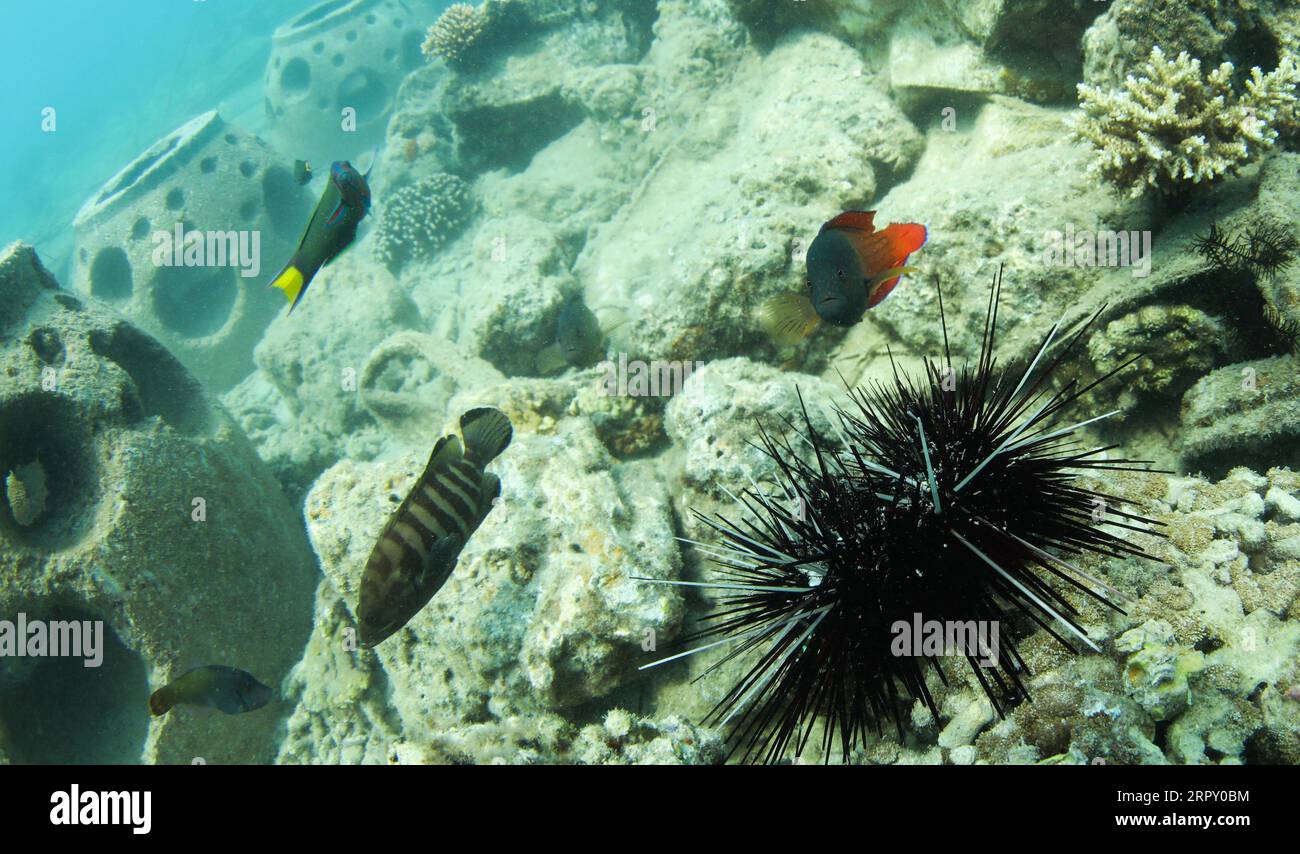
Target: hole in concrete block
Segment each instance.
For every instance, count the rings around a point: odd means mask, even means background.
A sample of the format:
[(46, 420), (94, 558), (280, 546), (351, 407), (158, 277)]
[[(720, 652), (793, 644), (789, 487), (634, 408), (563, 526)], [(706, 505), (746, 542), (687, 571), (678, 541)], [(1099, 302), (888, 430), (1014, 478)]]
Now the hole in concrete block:
[(166, 194), (165, 201), (165, 205), (168, 210), (177, 211), (183, 207), (185, 200), (185, 194), (183, 189), (179, 187), (174, 187)]
[(174, 356), (153, 338), (125, 323), (119, 323), (110, 330), (95, 330), (89, 337), (90, 348), (97, 354), (114, 362), (130, 376), (136, 388), (143, 415), (160, 417), (176, 430), (186, 433), (199, 432), (206, 428), (209, 417), (208, 407), (198, 384)]
[[(144, 660), (123, 644), (105, 621), (102, 632), (97, 634), (102, 659), (98, 667), (84, 667), (84, 656), (51, 656), (0, 659), (0, 731), (7, 733), (6, 748), (14, 764), (129, 764), (139, 762), (149, 731), (148, 695), (149, 687)], [(82, 608), (61, 607), (45, 609), (19, 608), (29, 621), (42, 620), (49, 635), (56, 633), (68, 643), (85, 641), (85, 621), (93, 623), (100, 617)]]
[(133, 273), (131, 264), (124, 250), (119, 247), (106, 247), (97, 253), (91, 266), (89, 275), (90, 291), (95, 298), (109, 300), (122, 300), (130, 297), (133, 289)]
[(280, 82), (282, 90), (290, 95), (303, 95), (310, 87), (312, 77), (310, 67), (307, 61), (300, 57), (295, 57), (286, 64), (280, 75)]
[(93, 443), (73, 404), (64, 398), (36, 391), (11, 399), (0, 410), (0, 532), (5, 539), (42, 550), (57, 550), (76, 544), (93, 525), (99, 490), (98, 467), (92, 455)]
[(60, 336), (56, 330), (44, 327), (32, 329), (27, 339), (29, 345), (45, 365), (60, 366), (65, 362), (65, 349)]
[(132, 226), (130, 234), (133, 239), (138, 240), (143, 239), (148, 236), (150, 228), (150, 223), (147, 218), (141, 217), (136, 219)]
[(224, 266), (186, 267), (172, 266), (159, 268), (151, 283), (151, 291), (154, 313), (164, 327), (180, 335), (191, 338), (204, 337), (215, 333), (226, 325), (238, 295), (235, 267)]
[(335, 102), (339, 108), (350, 106), (355, 108), (360, 116), (376, 116), (383, 112), (386, 101), (387, 91), (379, 76), (368, 69), (359, 69), (348, 74), (339, 85)]
[(215, 171), (217, 163), (217, 158), (213, 157), (205, 157), (200, 162), (200, 171), (205, 174), (209, 174)]

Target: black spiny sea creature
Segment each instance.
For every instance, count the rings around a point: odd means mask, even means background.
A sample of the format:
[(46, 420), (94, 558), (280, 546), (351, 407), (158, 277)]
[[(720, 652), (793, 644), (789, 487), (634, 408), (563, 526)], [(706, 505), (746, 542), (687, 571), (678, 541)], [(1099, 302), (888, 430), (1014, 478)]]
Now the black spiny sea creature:
[[(805, 407), (801, 423), (786, 423), (798, 437), (795, 443), (759, 428), (760, 447), (776, 465), (775, 486), (753, 484), (735, 496), (744, 516), (696, 516), (721, 537), (720, 544), (696, 543), (719, 568), (716, 582), (661, 582), (716, 588), (724, 596), (718, 610), (704, 617), (706, 627), (683, 640), (691, 648), (647, 667), (731, 642), (734, 647), (704, 675), (739, 655), (752, 652), (753, 662), (711, 713), (707, 722), (731, 728), (732, 751), (747, 761), (777, 761), (802, 752), (821, 721), (821, 748), (828, 761), (837, 742), (842, 759), (891, 719), (902, 736), (909, 703), (917, 698), (938, 715), (925, 671), (948, 683), (939, 659), (954, 649), (900, 648), (900, 624), (1001, 625), (991, 650), (969, 646), (960, 650), (999, 714), (1027, 695), (1023, 678), (1028, 672), (1013, 640), (1031, 621), (1072, 651), (1076, 644), (1096, 650), (1062, 591), (1069, 586), (1117, 610), (1117, 591), (1068, 561), (1073, 553), (1148, 556), (1106, 528), (1142, 531), (1158, 522), (1122, 511), (1122, 500), (1084, 487), (1076, 477), (1087, 470), (1134, 469), (1137, 461), (1106, 458), (1111, 447), (1081, 448), (1073, 437), (1081, 427), (1116, 413), (1058, 426), (1057, 415), (1112, 373), (1082, 387), (1074, 380), (1053, 391), (1050, 375), (1079, 345), (1095, 318), (1050, 353), (1060, 328), (1054, 325), (1026, 369), (1001, 369), (993, 356), (1001, 274), (992, 286), (978, 362), (956, 372), (930, 360), (920, 380), (895, 372), (892, 381), (850, 391), (852, 406), (836, 410), (841, 435), (829, 438), (814, 430)], [(946, 360), (951, 361), (940, 298)]]
[(1267, 220), (1260, 220), (1236, 235), (1229, 235), (1218, 228), (1217, 224), (1212, 224), (1207, 234), (1194, 240), (1194, 249), (1209, 263), (1222, 272), (1245, 273), (1262, 278), (1272, 278), (1290, 266), (1300, 248), (1300, 241), (1283, 225)]
[(1288, 352), (1294, 355), (1300, 355), (1300, 321), (1286, 316), (1272, 305), (1268, 303), (1263, 310), (1263, 317), (1266, 322), (1276, 334), (1282, 346)]

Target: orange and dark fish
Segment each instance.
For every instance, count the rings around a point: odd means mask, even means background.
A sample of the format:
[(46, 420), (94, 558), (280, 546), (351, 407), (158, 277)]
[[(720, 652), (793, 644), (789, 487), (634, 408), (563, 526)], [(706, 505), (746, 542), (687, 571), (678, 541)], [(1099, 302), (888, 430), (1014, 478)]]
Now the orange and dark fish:
[(894, 223), (877, 232), (874, 225), (875, 211), (845, 211), (824, 224), (808, 249), (806, 258), (807, 292), (781, 294), (768, 301), (760, 310), (760, 322), (778, 343), (787, 344), (803, 339), (822, 321), (841, 326), (850, 326), (859, 322), (867, 311), (882, 302), (895, 287), (903, 274), (915, 272), (915, 268), (906, 267), (907, 258), (926, 243), (927, 231), (923, 225), (912, 223)]
[(600, 361), (605, 356), (605, 332), (596, 316), (579, 297), (572, 297), (564, 304), (557, 319), (555, 342), (541, 350), (536, 356), (536, 366), (539, 373), (546, 374), (558, 371), (567, 365), (579, 368), (589, 367)]
[(303, 298), (311, 281), (321, 268), (338, 256), (355, 240), (358, 226), (370, 209), (371, 197), (367, 180), (369, 173), (363, 176), (348, 161), (337, 161), (332, 164), (329, 179), (293, 256), (283, 269), (270, 284), (282, 290), (291, 304), (291, 311)]
[(494, 408), (476, 408), (465, 413), (460, 420), (461, 439), (451, 434), (438, 441), (421, 476), (387, 522), (372, 551), (362, 574), (357, 611), (361, 646), (372, 648), (399, 630), (426, 605), (448, 579), (466, 542), (486, 517), (500, 493), (500, 479), (483, 469), (509, 445), (513, 427), (505, 415)]
[(272, 689), (244, 670), (222, 665), (208, 665), (192, 669), (153, 693), (149, 699), (149, 709), (154, 716), (164, 715), (177, 705), (183, 704), (210, 707), (231, 715), (254, 711), (266, 705), (273, 697)]

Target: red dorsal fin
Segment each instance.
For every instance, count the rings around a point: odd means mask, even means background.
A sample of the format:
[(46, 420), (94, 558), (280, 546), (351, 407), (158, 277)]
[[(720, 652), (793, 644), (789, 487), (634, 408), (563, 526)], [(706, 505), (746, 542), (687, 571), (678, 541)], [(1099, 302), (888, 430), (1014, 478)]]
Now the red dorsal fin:
[(874, 231), (874, 219), (875, 211), (844, 211), (823, 225), (823, 229), (836, 229), (858, 231), (869, 233)]

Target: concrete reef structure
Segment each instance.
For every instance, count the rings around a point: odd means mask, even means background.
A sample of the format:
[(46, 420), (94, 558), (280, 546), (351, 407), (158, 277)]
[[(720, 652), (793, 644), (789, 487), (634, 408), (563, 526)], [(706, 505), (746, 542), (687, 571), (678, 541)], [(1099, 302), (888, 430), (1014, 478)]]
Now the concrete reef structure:
[(227, 389), (252, 371), (252, 348), (285, 301), (265, 284), (277, 272), (269, 267), (287, 259), (300, 233), (309, 204), (307, 192), (295, 183), (291, 168), (262, 140), (226, 123), (215, 110), (199, 115), (159, 140), (110, 179), (86, 201), (74, 221), (75, 239), (72, 287), (111, 306), (163, 343), (195, 374), (213, 389)]
[(361, 155), (382, 138), (394, 96), (403, 76), (423, 62), (420, 50), (422, 14), (404, 0), (325, 0), (298, 14), (275, 30), (264, 79), (265, 107), (273, 128), (273, 135), (281, 149), (324, 166), (334, 159)]
[(38, 468), (45, 495), (39, 513), (17, 503), (13, 476), (0, 503), (0, 620), (103, 622), (100, 665), (87, 669), (79, 657), (0, 657), (0, 732), (9, 733), (0, 750), (13, 762), (254, 762), (271, 760), (283, 705), (276, 704), (237, 719), (221, 715), (199, 719), (184, 710), (151, 719), (146, 702), (150, 692), (193, 665), (219, 663), (240, 667), (275, 687), (300, 655), (310, 630), (312, 594), (317, 578), (313, 557), (295, 513), (241, 431), (184, 367), (154, 339), (102, 304), (61, 291), (28, 245), (13, 244), (0, 257), (0, 471), (15, 471), (29, 502)]

